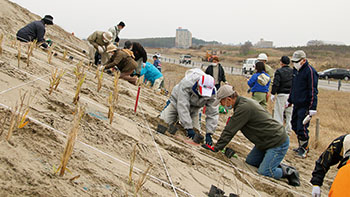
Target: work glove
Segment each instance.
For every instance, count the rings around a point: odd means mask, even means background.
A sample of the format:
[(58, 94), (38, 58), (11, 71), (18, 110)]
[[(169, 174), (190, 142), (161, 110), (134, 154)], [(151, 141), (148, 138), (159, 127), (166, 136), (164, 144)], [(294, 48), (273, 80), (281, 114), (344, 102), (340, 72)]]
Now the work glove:
[(100, 46), (99, 45), (97, 49), (99, 54), (100, 54), (104, 53), (105, 49), (104, 51), (104, 47)]
[(291, 106), (292, 104), (287, 101), (286, 100), (285, 108), (287, 108)]
[(228, 82), (227, 81), (224, 82), (227, 86)]
[(194, 130), (192, 129), (186, 129), (187, 133), (187, 137), (191, 138), (192, 140), (194, 138), (195, 134)]
[(207, 144), (203, 144), (202, 147), (213, 152), (217, 152), (220, 151), (216, 148), (214, 147), (216, 146), (212, 146)]
[(316, 115), (317, 113), (317, 111), (315, 110), (309, 110), (309, 115), (312, 116)]
[(319, 186), (315, 185), (314, 187), (313, 185), (312, 193), (312, 197), (321, 197), (321, 190)]
[(212, 133), (208, 133), (206, 134), (205, 143), (207, 144), (211, 146), (212, 146), (213, 143), (212, 138)]
[(276, 96), (271, 94), (271, 101), (274, 102), (275, 98), (275, 97)]
[(106, 66), (102, 66), (102, 65), (98, 67), (99, 71), (104, 71), (105, 67)]
[(142, 66), (142, 68), (145, 68), (146, 64), (147, 63), (143, 63)]

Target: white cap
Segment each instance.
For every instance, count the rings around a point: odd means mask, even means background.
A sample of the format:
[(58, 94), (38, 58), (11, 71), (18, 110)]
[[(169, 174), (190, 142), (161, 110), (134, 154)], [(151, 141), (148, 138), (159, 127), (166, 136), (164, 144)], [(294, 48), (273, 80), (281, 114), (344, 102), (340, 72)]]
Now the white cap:
[(211, 97), (213, 93), (213, 90), (215, 86), (214, 78), (212, 76), (205, 74), (200, 78), (198, 82), (199, 89), (199, 93), (202, 97), (203, 96)]
[(257, 58), (259, 60), (263, 60), (267, 61), (268, 59), (267, 55), (264, 53), (260, 53)]
[(103, 40), (105, 43), (109, 43), (112, 42), (113, 36), (113, 34), (111, 32), (107, 31), (108, 32), (104, 32), (103, 35)]

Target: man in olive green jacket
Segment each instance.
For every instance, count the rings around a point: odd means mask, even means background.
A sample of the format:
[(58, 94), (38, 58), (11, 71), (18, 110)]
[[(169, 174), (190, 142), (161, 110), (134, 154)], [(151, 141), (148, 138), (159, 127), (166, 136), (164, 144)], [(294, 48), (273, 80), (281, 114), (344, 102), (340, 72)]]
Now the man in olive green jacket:
[(90, 62), (92, 62), (94, 61), (96, 50), (101, 56), (101, 63), (104, 64), (107, 62), (109, 57), (107, 51), (106, 53), (107, 47), (112, 41), (113, 36), (111, 32), (95, 31), (94, 33), (90, 35), (87, 39), (89, 43), (89, 54)]
[(221, 103), (221, 105), (225, 106), (229, 109), (234, 108), (234, 113), (228, 122), (215, 146), (209, 147), (212, 151), (216, 152), (223, 149), (231, 140), (236, 134), (240, 130), (248, 140), (250, 140), (255, 146), (248, 155), (245, 162), (258, 168), (258, 173), (267, 176), (279, 179), (284, 177), (290, 179), (298, 177), (297, 172), (290, 168), (283, 170), (280, 164), (287, 152), (289, 145), (289, 138), (285, 131), (283, 126), (279, 122), (272, 118), (270, 114), (260, 105), (252, 99), (239, 96), (232, 86), (224, 85), (219, 89), (217, 99), (214, 105)]

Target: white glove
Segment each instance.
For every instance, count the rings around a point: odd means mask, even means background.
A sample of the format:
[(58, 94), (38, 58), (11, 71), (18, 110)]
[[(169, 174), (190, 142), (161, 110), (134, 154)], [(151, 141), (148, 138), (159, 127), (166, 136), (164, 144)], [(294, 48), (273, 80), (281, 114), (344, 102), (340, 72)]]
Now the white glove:
[(101, 66), (103, 65), (99, 66), (98, 70), (99, 68), (99, 71), (103, 71), (105, 68), (105, 66)]
[(306, 125), (309, 121), (310, 123), (310, 121), (312, 117), (313, 116), (308, 115), (304, 118), (303, 123), (303, 125)]
[(223, 83), (228, 84), (228, 82), (226, 81)]
[(271, 101), (274, 102), (275, 96), (276, 95), (271, 95)]
[(312, 116), (316, 115), (317, 113), (317, 111), (315, 110), (309, 110), (309, 115)]
[(321, 190), (319, 186), (313, 186), (312, 193), (312, 197), (321, 197)]
[(104, 47), (100, 46), (99, 45), (97, 49), (100, 54), (104, 53)]
[(290, 106), (291, 104), (287, 101), (286, 100), (285, 108), (291, 107)]
[(146, 63), (143, 63), (142, 66), (144, 69), (146, 65)]

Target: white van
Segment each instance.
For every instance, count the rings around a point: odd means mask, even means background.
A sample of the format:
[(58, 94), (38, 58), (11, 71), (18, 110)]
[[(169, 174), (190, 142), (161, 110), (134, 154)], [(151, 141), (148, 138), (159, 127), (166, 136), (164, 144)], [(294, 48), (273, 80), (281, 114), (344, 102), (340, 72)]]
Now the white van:
[(248, 73), (253, 74), (253, 72), (255, 69), (255, 65), (258, 61), (258, 59), (256, 58), (249, 58), (245, 60), (243, 64), (242, 70), (243, 74), (247, 74)]

